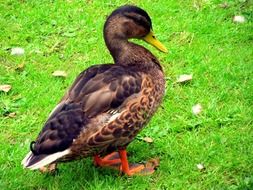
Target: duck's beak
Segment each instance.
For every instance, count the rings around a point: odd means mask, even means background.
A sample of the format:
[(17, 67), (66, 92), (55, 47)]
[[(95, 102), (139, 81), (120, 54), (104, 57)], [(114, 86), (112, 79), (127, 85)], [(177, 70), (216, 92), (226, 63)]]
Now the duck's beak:
[(159, 41), (157, 40), (152, 30), (150, 30), (149, 34), (148, 34), (142, 39), (144, 40), (158, 49), (163, 52), (166, 53), (168, 52), (167, 48)]

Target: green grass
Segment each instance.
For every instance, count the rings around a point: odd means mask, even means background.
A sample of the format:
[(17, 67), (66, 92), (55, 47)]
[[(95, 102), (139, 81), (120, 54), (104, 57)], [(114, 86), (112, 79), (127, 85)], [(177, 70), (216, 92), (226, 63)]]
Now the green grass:
[[(252, 1), (240, 0), (227, 0), (228, 8), (222, 8), (218, 5), (224, 1), (217, 0), (163, 0), (101, 1), (97, 0), (77, 1), (20, 1), (0, 1), (0, 84), (12, 84), (12, 90), (7, 93), (0, 92), (0, 189), (138, 189), (194, 189), (198, 190), (211, 189), (236, 189), (240, 190), (253, 189), (253, 106), (253, 8)], [(110, 63), (112, 59), (105, 47), (102, 35), (103, 24), (107, 15), (118, 6), (127, 3), (136, 4), (148, 11), (153, 21), (153, 27), (158, 39), (164, 43), (171, 53), (163, 54), (149, 45), (139, 42), (153, 52), (160, 60), (167, 76), (167, 89), (163, 104), (151, 121), (138, 137), (128, 148), (131, 155), (130, 161), (140, 162), (155, 157), (159, 157), (161, 161), (159, 169), (151, 176), (136, 176), (132, 177), (120, 176), (113, 170), (96, 168), (92, 165), (91, 158), (59, 165), (59, 174), (52, 176), (22, 169), (20, 162), (29, 150), (29, 144), (37, 135), (50, 112), (73, 81), (80, 72), (93, 64)], [(193, 73), (193, 81), (183, 86), (175, 83), (178, 76), (184, 73)], [(19, 57), (10, 55), (9, 49), (16, 46), (23, 47), (25, 51), (25, 55)], [(203, 112), (198, 116), (194, 116), (191, 112), (191, 107), (197, 103), (203, 104)], [(56, 70), (66, 70), (69, 76), (65, 79), (54, 78), (51, 74)], [(239, 14), (245, 16), (247, 22), (240, 24), (233, 23), (232, 17)], [(151, 145), (140, 140), (145, 136), (151, 137), (154, 141)], [(202, 162), (207, 168), (203, 171), (199, 171), (195, 165)], [(6, 117), (10, 112), (16, 112), (16, 118)], [(25, 64), (23, 70), (15, 69), (21, 64)]]

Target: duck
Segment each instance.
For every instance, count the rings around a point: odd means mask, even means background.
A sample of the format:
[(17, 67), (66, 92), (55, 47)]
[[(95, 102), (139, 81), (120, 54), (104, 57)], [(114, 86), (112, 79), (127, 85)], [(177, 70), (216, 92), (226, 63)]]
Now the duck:
[(54, 171), (58, 163), (80, 159), (88, 157), (92, 157), (95, 165), (99, 167), (111, 167), (115, 166), (120, 172), (129, 176), (143, 173), (141, 172), (150, 170), (143, 164), (133, 164), (129, 163), (126, 148), (135, 138), (138, 133), (143, 129), (157, 110), (162, 101), (165, 91), (165, 76), (161, 65), (157, 58), (146, 48), (131, 41), (132, 38), (143, 40), (152, 45), (162, 52), (166, 53), (167, 49), (154, 35), (151, 19), (147, 12), (141, 8), (133, 5), (124, 5), (116, 9), (108, 16), (104, 25), (103, 34), (106, 45), (115, 63), (110, 64), (100, 64), (94, 65), (81, 72), (74, 82), (50, 114), (42, 129), (35, 140), (30, 143), (30, 151), (22, 161), (23, 167), (31, 170), (50, 171)]

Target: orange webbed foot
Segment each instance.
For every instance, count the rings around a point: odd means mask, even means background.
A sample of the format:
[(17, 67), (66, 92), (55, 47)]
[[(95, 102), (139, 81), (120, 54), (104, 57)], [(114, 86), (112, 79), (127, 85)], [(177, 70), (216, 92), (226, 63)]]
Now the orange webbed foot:
[(142, 176), (149, 175), (153, 174), (155, 171), (155, 167), (150, 166), (152, 167), (150, 167), (145, 164), (146, 165), (142, 164), (138, 164), (134, 163), (135, 164), (130, 163), (129, 166), (129, 171), (127, 172), (122, 171), (122, 169), (120, 170), (129, 176), (138, 175)]
[(129, 176), (138, 175), (149, 175), (154, 173), (155, 169), (158, 165), (154, 164), (151, 162), (150, 161), (145, 164), (129, 164), (128, 161), (127, 157), (127, 153), (125, 149), (121, 150), (119, 150), (119, 152), (121, 160), (121, 166), (120, 170), (124, 173)]
[(149, 175), (154, 173), (155, 169), (158, 165), (156, 159), (148, 161), (144, 166), (144, 164), (128, 163), (127, 154), (126, 150), (124, 149), (119, 150), (119, 152), (114, 152), (102, 158), (97, 155), (96, 154), (93, 158), (94, 166), (107, 167), (118, 170), (122, 173), (123, 173), (129, 176), (138, 175)]

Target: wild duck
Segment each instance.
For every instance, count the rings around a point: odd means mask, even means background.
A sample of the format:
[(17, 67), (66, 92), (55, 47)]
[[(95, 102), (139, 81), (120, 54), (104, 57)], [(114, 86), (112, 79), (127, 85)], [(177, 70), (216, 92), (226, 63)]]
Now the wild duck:
[(110, 52), (114, 60), (115, 64), (105, 64), (95, 65), (83, 71), (77, 78), (58, 104), (51, 113), (37, 139), (30, 144), (30, 151), (22, 161), (22, 165), (26, 168), (33, 170), (37, 169), (44, 170), (53, 170), (58, 162), (74, 160), (90, 156), (94, 158), (94, 163), (98, 166), (117, 166), (119, 170), (128, 175), (139, 173), (145, 170), (145, 166), (141, 164), (128, 164), (126, 149), (128, 145), (148, 122), (157, 109), (161, 102), (164, 94), (165, 86), (164, 74), (161, 66), (157, 58), (148, 49), (127, 40), (133, 38), (141, 39), (151, 44), (163, 52), (167, 52), (166, 48), (156, 39), (152, 30), (152, 25), (151, 20), (147, 12), (142, 9), (135, 6), (126, 5), (114, 10), (107, 19), (104, 26), (104, 37), (106, 45)]

